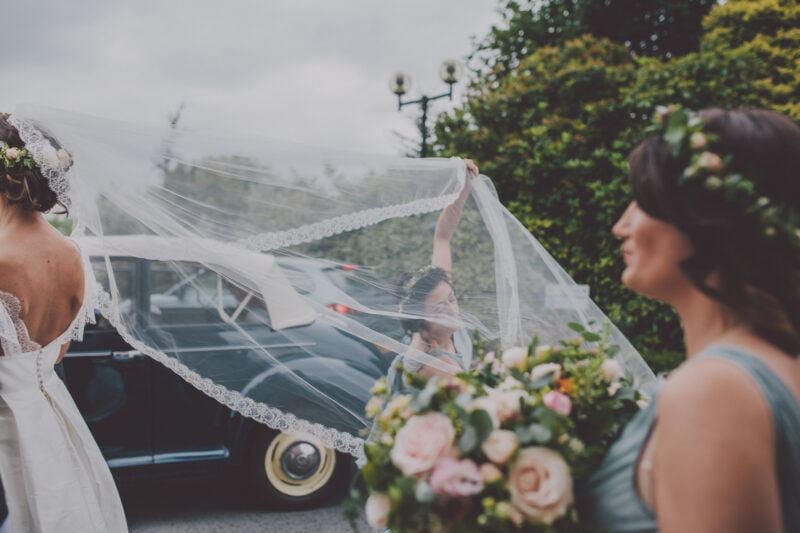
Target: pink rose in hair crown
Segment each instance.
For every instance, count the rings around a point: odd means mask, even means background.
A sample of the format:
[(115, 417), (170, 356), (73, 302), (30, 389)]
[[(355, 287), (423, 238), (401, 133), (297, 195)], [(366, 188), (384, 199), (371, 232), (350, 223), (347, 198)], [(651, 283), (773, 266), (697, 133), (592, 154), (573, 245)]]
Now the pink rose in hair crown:
[(480, 493), (483, 489), (483, 483), (480, 469), (471, 459), (459, 460), (448, 457), (444, 457), (437, 462), (430, 478), (430, 486), (434, 493), (454, 497), (468, 497)]
[(543, 396), (543, 404), (550, 409), (562, 415), (567, 416), (570, 414), (572, 406), (570, 398), (566, 395), (557, 391), (550, 391)]
[(404, 475), (409, 476), (425, 473), (432, 468), (438, 459), (446, 455), (452, 447), (455, 436), (455, 430), (450, 420), (447, 416), (437, 413), (430, 413), (411, 417), (403, 428), (398, 431), (390, 456), (393, 463)]

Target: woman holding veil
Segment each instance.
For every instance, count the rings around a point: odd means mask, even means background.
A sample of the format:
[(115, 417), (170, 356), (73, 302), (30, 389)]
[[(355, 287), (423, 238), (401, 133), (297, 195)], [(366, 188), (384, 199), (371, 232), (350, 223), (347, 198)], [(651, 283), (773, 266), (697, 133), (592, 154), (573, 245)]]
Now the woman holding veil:
[[(473, 348), (469, 334), (460, 321), (459, 308), (452, 275), (453, 267), (451, 242), (460, 221), (465, 204), (472, 190), (473, 180), (477, 178), (479, 172), (477, 166), (470, 160), (465, 160), (467, 179), (455, 202), (445, 208), (439, 217), (435, 227), (431, 265), (421, 268), (414, 274), (407, 274), (401, 280), (401, 293), (400, 312), (403, 329), (410, 338), (409, 349), (405, 355), (398, 355), (392, 365), (387, 380), (392, 389), (396, 391), (404, 388), (402, 372), (397, 372), (401, 364), (403, 369), (428, 377), (435, 375), (450, 375), (469, 369), (473, 359)], [(428, 365), (418, 357), (414, 357), (415, 352), (427, 354), (444, 366)]]

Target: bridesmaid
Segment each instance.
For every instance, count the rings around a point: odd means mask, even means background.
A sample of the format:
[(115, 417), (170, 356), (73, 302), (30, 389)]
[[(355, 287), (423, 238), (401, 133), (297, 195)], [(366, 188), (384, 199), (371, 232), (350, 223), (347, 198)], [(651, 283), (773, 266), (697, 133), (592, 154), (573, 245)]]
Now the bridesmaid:
[(621, 241), (626, 267), (621, 279), (629, 289), (672, 306), (681, 318), (687, 359), (665, 382), (648, 407), (632, 420), (588, 485), (588, 503), (598, 524), (609, 531), (716, 532), (800, 532), (800, 230), (800, 127), (785, 116), (765, 110), (733, 111), (710, 109), (697, 114), (675, 107), (659, 109), (651, 135), (630, 154), (630, 181), (634, 199), (612, 230)]

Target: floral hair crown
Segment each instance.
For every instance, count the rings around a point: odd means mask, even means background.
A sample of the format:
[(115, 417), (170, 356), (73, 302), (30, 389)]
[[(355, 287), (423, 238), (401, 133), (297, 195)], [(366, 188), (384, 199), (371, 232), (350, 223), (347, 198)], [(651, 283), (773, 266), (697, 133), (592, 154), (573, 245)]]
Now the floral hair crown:
[(63, 148), (56, 149), (47, 137), (29, 121), (13, 115), (6, 115), (8, 122), (16, 128), (24, 144), (24, 148), (11, 147), (6, 142), (0, 142), (0, 161), (5, 169), (24, 168), (32, 170), (37, 167), (62, 206), (69, 208), (71, 203), (69, 195), (70, 190), (68, 172), (72, 165), (71, 155)]
[(401, 306), (407, 305), (410, 302), (413, 291), (413, 289), (417, 284), (421, 280), (432, 272), (441, 269), (433, 265), (429, 265), (420, 269), (405, 282), (402, 285), (403, 292), (405, 293), (400, 302)]
[(758, 191), (755, 181), (740, 173), (731, 170), (733, 156), (716, 153), (709, 148), (718, 138), (715, 134), (704, 132), (704, 121), (697, 112), (674, 105), (657, 107), (653, 117), (653, 124), (646, 132), (659, 135), (667, 144), (673, 158), (689, 157), (689, 163), (678, 180), (680, 185), (698, 184), (706, 190), (719, 193), (728, 201), (741, 207), (745, 213), (757, 220), (763, 234), (769, 238), (786, 237), (794, 244), (800, 244), (800, 213), (788, 206), (776, 204), (769, 198)]

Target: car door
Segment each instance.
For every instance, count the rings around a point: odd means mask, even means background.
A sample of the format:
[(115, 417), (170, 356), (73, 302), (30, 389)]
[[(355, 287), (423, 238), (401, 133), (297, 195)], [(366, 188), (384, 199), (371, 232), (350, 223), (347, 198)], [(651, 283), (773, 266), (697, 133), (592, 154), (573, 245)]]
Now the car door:
[[(153, 361), (130, 347), (98, 312), (96, 325), (86, 325), (83, 342), (73, 342), (60, 366), (60, 374), (88, 425), (104, 456), (112, 468), (122, 468), (153, 463), (152, 411), (153, 407), (152, 382)], [(122, 306), (136, 305), (138, 300), (136, 293), (141, 284), (141, 262), (133, 259), (114, 259), (114, 269)], [(105, 269), (99, 260), (96, 264), (96, 274), (101, 282), (105, 277)]]

